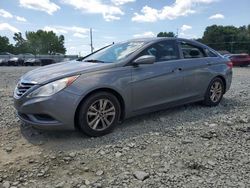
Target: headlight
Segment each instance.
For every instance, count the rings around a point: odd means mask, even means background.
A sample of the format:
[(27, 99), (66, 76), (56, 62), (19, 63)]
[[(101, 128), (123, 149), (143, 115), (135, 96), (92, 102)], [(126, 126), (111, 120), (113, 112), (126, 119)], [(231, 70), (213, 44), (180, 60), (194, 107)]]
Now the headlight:
[(53, 95), (70, 85), (77, 79), (79, 75), (75, 76), (65, 78), (52, 82), (40, 87), (28, 95), (29, 98), (34, 97), (47, 97)]

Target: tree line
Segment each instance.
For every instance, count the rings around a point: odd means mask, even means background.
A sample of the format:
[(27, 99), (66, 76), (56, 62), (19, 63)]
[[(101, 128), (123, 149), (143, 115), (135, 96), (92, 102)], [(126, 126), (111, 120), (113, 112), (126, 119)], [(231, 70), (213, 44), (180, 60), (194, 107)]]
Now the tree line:
[(64, 54), (66, 53), (66, 49), (64, 45), (64, 43), (65, 39), (63, 35), (58, 36), (52, 31), (47, 31), (39, 30), (35, 32), (31, 31), (25, 32), (25, 39), (22, 35), (22, 33), (14, 33), (13, 40), (14, 38), (15, 44), (11, 44), (8, 38), (4, 36), (0, 36), (0, 52), (7, 52), (15, 54), (27, 53), (31, 53), (36, 55), (41, 54), (45, 55), (50, 54), (60, 53)]
[[(208, 26), (205, 30), (202, 38), (196, 39), (194, 39), (205, 44), (216, 50), (223, 51), (227, 51), (231, 53), (249, 53), (250, 55), (250, 25), (246, 26), (234, 27), (236, 26), (229, 26), (211, 25), (213, 26)], [(176, 37), (176, 35), (172, 32), (162, 32), (158, 33), (157, 37)]]
[[(0, 36), (0, 52), (7, 52), (15, 54), (25, 53), (40, 54), (52, 54), (59, 53), (66, 54), (66, 49), (64, 45), (65, 39), (63, 35), (58, 36), (52, 31), (47, 31), (39, 30), (35, 32), (31, 31), (25, 32), (25, 37), (22, 36), (22, 33), (14, 33), (13, 38), (16, 44), (11, 44), (8, 38), (4, 36)], [(225, 50), (232, 53), (250, 53), (250, 25), (237, 27), (233, 26), (227, 26), (213, 25), (207, 27), (204, 32), (203, 37), (195, 40), (199, 41), (211, 47), (216, 50)], [(156, 37), (177, 37), (173, 32), (160, 32)]]

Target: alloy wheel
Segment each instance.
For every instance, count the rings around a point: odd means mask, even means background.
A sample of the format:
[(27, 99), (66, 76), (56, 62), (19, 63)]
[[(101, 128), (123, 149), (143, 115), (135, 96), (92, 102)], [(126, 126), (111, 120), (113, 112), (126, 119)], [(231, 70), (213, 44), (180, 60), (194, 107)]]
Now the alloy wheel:
[(87, 111), (87, 120), (88, 126), (92, 129), (97, 131), (101, 131), (107, 129), (113, 122), (115, 118), (116, 114), (116, 110), (114, 105), (110, 100), (106, 99), (99, 99), (97, 100), (91, 104)]
[(223, 93), (223, 88), (221, 83), (217, 81), (215, 81), (212, 85), (210, 89), (210, 98), (212, 102), (217, 103), (220, 99)]

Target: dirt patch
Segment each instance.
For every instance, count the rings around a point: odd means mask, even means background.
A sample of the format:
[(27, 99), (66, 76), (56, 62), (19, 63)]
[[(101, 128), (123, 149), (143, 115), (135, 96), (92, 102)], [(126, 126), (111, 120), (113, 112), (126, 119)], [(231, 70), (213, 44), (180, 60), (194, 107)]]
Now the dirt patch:
[(90, 138), (76, 131), (67, 132), (63, 131), (54, 132), (37, 130), (29, 126), (22, 125), (15, 115), (12, 98), (13, 89), (18, 78), (25, 72), (32, 69), (28, 67), (0, 67), (0, 97), (1, 101), (0, 112), (0, 186), (9, 187), (82, 187), (202, 187), (247, 187), (250, 183), (250, 115), (250, 68), (235, 68), (232, 86), (218, 107), (208, 108), (195, 104), (187, 105), (126, 120), (123, 124), (118, 126), (111, 134), (98, 138)]

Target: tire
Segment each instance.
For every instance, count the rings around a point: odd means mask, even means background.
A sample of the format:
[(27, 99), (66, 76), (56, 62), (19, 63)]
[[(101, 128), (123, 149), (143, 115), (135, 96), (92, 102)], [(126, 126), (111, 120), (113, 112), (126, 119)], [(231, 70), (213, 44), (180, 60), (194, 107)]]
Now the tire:
[[(81, 104), (78, 116), (78, 123), (79, 127), (83, 132), (89, 136), (95, 137), (102, 136), (111, 132), (118, 123), (120, 118), (121, 110), (120, 104), (118, 100), (113, 94), (106, 92), (99, 92), (90, 96)], [(102, 104), (102, 107), (100, 107), (100, 104)]]
[(221, 78), (215, 77), (210, 83), (207, 89), (204, 99), (203, 104), (207, 106), (214, 107), (212, 106), (217, 106), (220, 102), (223, 97), (225, 89), (225, 86)]

